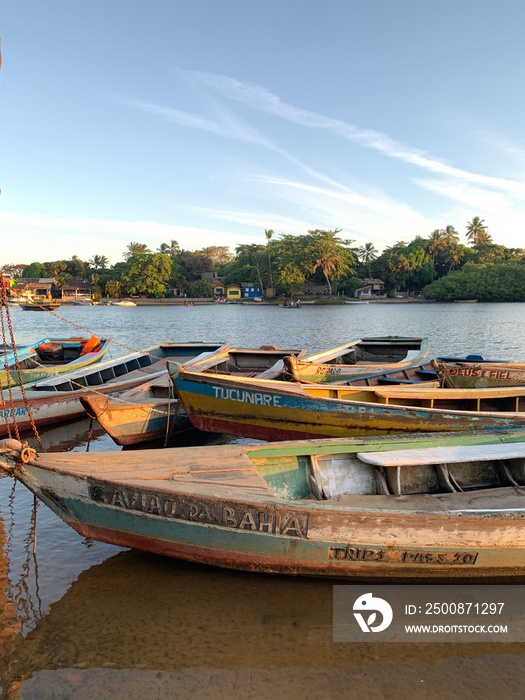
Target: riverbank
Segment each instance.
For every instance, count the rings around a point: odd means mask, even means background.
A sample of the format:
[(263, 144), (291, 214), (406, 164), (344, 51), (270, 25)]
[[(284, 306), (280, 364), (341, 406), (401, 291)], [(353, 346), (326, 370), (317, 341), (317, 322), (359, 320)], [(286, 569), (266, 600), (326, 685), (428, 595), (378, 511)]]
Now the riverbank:
[[(249, 299), (225, 302), (218, 302), (212, 299), (206, 298), (188, 298), (184, 299), (176, 298), (124, 298), (122, 299), (108, 299), (102, 300), (98, 303), (102, 306), (108, 303), (115, 304), (122, 301), (131, 301), (138, 306), (181, 306), (196, 305), (219, 306), (230, 304), (251, 306), (251, 307), (274, 306), (284, 305), (285, 299), (267, 300), (257, 302), (253, 300)], [(358, 302), (354, 299), (346, 298), (337, 298), (329, 299), (325, 297), (319, 297), (317, 298), (301, 299), (300, 306), (333, 306), (342, 305), (349, 303), (357, 305), (374, 304), (402, 304), (413, 303), (417, 304), (426, 303), (431, 303), (427, 300), (419, 299), (382, 299), (363, 301)], [(74, 301), (62, 300), (60, 305), (78, 305)]]

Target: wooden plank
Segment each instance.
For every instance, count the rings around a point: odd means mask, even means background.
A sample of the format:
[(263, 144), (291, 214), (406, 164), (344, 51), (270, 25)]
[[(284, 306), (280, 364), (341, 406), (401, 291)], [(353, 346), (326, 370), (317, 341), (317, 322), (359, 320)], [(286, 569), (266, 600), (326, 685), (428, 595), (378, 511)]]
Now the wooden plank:
[(441, 388), (437, 389), (434, 387), (426, 388), (418, 384), (411, 386), (402, 385), (398, 386), (374, 388), (374, 393), (378, 396), (392, 398), (400, 397), (404, 398), (437, 399), (458, 399), (462, 400), (483, 398), (487, 399), (508, 398), (521, 397), (525, 396), (525, 387), (521, 386), (513, 387), (492, 387), (467, 389), (463, 388)]
[(450, 464), (462, 462), (525, 458), (525, 442), (508, 444), (477, 445), (427, 448), (423, 449), (393, 450), (386, 452), (374, 452), (358, 453), (357, 457), (365, 463), (385, 467), (410, 466), (426, 464)]

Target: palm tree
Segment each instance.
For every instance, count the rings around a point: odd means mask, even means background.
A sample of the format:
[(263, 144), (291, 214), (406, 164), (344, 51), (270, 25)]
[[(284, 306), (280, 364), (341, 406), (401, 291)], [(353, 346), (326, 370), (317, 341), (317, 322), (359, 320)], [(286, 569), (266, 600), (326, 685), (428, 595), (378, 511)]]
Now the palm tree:
[(151, 253), (151, 251), (146, 244), (142, 244), (137, 242), (131, 242), (127, 247), (127, 252), (124, 253), (123, 257), (127, 260), (138, 255)]
[(357, 249), (357, 256), (360, 261), (364, 265), (368, 267), (368, 275), (371, 279), (370, 263), (377, 258), (377, 251), (373, 243), (367, 243), (363, 246)]
[(177, 241), (172, 239), (169, 244), (163, 243), (158, 247), (158, 252), (166, 254), (173, 258), (177, 257), (181, 253), (179, 245)]
[(332, 241), (327, 240), (321, 242), (318, 257), (312, 266), (314, 272), (320, 267), (327, 282), (330, 297), (332, 297), (332, 290), (330, 278), (340, 274), (350, 268), (341, 252), (334, 247)]
[(467, 225), (467, 231), (466, 236), (470, 244), (474, 247), (482, 243), (492, 243), (492, 238), (488, 232), (488, 227), (485, 225), (484, 220), (477, 216), (475, 216)]
[(455, 228), (451, 225), (447, 225), (445, 229), (441, 229), (441, 232), (446, 245), (450, 247), (459, 242), (459, 235)]
[(460, 263), (463, 257), (463, 256), (457, 243), (455, 245), (451, 245), (447, 247), (445, 255), (445, 262), (449, 264), (449, 272)]
[(428, 250), (435, 264), (435, 262), (438, 254), (444, 250), (446, 246), (445, 233), (443, 229), (435, 229), (430, 235), (428, 239)]
[(108, 257), (104, 256), (95, 255), (88, 261), (88, 265), (94, 269), (95, 273), (99, 270), (106, 270), (109, 263)]
[(275, 232), (271, 229), (265, 229), (265, 234), (267, 241), (268, 262), (269, 270), (269, 274), (270, 286), (273, 290), (273, 281), (271, 261), (270, 248), (270, 243), (271, 239)]

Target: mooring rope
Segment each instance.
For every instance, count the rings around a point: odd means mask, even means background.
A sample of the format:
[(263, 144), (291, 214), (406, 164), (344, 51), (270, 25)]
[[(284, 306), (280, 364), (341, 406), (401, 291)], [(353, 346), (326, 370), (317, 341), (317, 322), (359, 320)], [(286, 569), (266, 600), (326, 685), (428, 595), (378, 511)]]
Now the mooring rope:
[[(88, 334), (93, 335), (92, 331), (62, 316), (52, 309), (48, 309), (48, 313), (54, 316), (58, 319)], [(149, 354), (142, 351), (127, 345), (111, 339), (112, 344), (125, 349), (131, 352), (140, 352), (143, 354), (147, 355)], [(157, 357), (153, 355), (149, 355), (152, 357)]]
[[(4, 349), (6, 374), (6, 383), (9, 396), (8, 401), (4, 398), (4, 390), (0, 381), (0, 394), (1, 404), (4, 408), (4, 419), (9, 437), (12, 437), (12, 430), (19, 441), (20, 434), (16, 418), (14, 405), (13, 386), (20, 390), (31, 426), (33, 432), (40, 446), (41, 450), (45, 450), (34, 419), (24, 385), (8, 305), (8, 299), (3, 276), (0, 271), (0, 281), (2, 288), (1, 306), (5, 308), (5, 318), (7, 322), (19, 385), (15, 387), (11, 374), (12, 368), (8, 368), (7, 357), (7, 335), (4, 320), (4, 315), (1, 316), (1, 326)], [(168, 402), (167, 411), (150, 405), (143, 409), (161, 416), (166, 416), (167, 422), (165, 439), (168, 441), (173, 431), (181, 405), (180, 400), (171, 392), (170, 379), (168, 379)], [(112, 401), (129, 406), (137, 406), (136, 402), (126, 400), (121, 396), (115, 395), (92, 386), (88, 387), (76, 381), (68, 376), (69, 383), (84, 392), (105, 397), (109, 394)], [(90, 335), (95, 335), (91, 330), (62, 316), (54, 310), (47, 308), (47, 312), (70, 326)], [(112, 344), (131, 352), (160, 361), (158, 356), (111, 339)], [(45, 368), (51, 376), (60, 377), (61, 372), (53, 372), (50, 367), (42, 364), (33, 358), (33, 362), (37, 367)], [(12, 417), (11, 423), (8, 419), (8, 402), (11, 406)], [(171, 416), (173, 404), (175, 409), (172, 423)], [(143, 382), (147, 381), (146, 375)], [(125, 356), (121, 358), (125, 362)], [(90, 441), (88, 440), (88, 451)]]
[[(0, 271), (1, 302), (0, 306), (4, 310), (2, 314), (2, 335), (5, 354), (4, 355), (4, 362), (7, 386), (11, 404), (13, 423), (16, 437), (20, 440), (20, 435), (16, 419), (12, 389), (12, 384), (11, 369), (8, 362), (8, 354), (5, 349), (7, 345), (4, 321), (4, 312), (8, 326), (15, 365), (21, 393), (30, 423), (34, 434), (42, 450), (45, 451), (43, 444), (36, 426), (25, 390), (16, 343), (9, 310), (7, 292), (3, 275)], [(4, 419), (10, 436), (10, 433), (7, 412), (8, 407), (3, 398), (3, 390), (2, 397), (4, 409)], [(0, 385), (4, 384), (0, 380)]]

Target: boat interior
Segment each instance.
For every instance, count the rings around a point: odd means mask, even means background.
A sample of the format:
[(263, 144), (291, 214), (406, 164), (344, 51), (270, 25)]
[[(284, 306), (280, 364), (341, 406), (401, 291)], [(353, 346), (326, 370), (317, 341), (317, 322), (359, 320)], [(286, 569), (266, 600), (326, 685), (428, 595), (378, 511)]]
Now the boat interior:
[(292, 355), (298, 357), (305, 354), (305, 349), (278, 348), (274, 346), (262, 346), (258, 349), (240, 348), (232, 348), (226, 353), (217, 355), (201, 362), (191, 362), (191, 371), (226, 374), (237, 374), (248, 377), (267, 376), (281, 372), (283, 368), (282, 358)]
[(305, 361), (335, 365), (346, 365), (384, 363), (397, 363), (417, 358), (422, 350), (422, 340), (405, 338), (388, 340), (379, 339), (363, 339), (343, 347), (335, 349), (333, 353), (320, 353), (305, 358)]
[(112, 382), (117, 382), (124, 378), (132, 379), (136, 376), (141, 376), (145, 373), (152, 374), (165, 370), (165, 362), (148, 355), (137, 355), (139, 356), (124, 359), (120, 362), (113, 362), (96, 365), (88, 371), (82, 371), (74, 372), (40, 381), (31, 388), (37, 391), (75, 391), (82, 387), (96, 387)]
[(339, 501), (348, 496), (397, 496), (423, 494), (448, 494), (514, 487), (521, 498), (525, 496), (525, 443), (511, 443), (503, 445), (467, 445), (452, 447), (417, 448), (405, 450), (354, 452), (330, 454), (282, 456), (274, 459), (250, 457), (272, 492), (279, 497), (292, 500), (314, 499), (320, 501)]
[[(31, 369), (43, 366), (67, 364), (90, 352), (95, 352), (102, 348), (105, 341), (93, 335), (87, 339), (83, 337), (64, 339), (65, 340), (55, 339), (49, 340), (27, 348), (22, 351), (19, 356), (19, 362), (21, 369)], [(9, 361), (10, 366), (14, 366), (14, 355)]]
[(472, 412), (525, 412), (525, 387), (476, 389), (467, 390), (459, 389), (439, 388), (439, 382), (434, 382), (429, 386), (418, 386), (413, 389), (409, 386), (355, 387), (337, 385), (302, 385), (303, 390), (312, 397), (356, 401), (384, 405), (391, 405), (422, 408), (465, 411)]
[[(208, 357), (216, 351), (218, 346), (197, 344), (193, 347), (186, 345), (165, 343), (159, 346), (155, 346), (141, 353), (125, 356), (120, 360), (97, 364), (88, 370), (81, 370), (38, 382), (33, 388), (38, 391), (74, 391), (84, 387), (94, 387), (118, 382), (125, 378), (131, 380), (141, 377), (147, 378), (156, 374), (167, 374), (166, 362), (170, 359), (184, 360), (195, 359), (200, 360)], [(165, 395), (167, 397), (170, 390), (167, 376), (165, 381), (158, 381), (159, 398)], [(195, 358), (195, 352), (202, 347), (203, 351)]]

